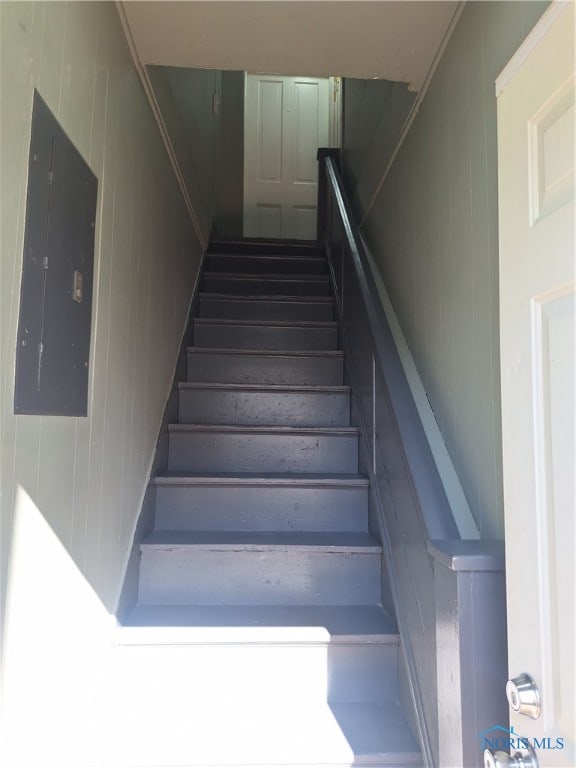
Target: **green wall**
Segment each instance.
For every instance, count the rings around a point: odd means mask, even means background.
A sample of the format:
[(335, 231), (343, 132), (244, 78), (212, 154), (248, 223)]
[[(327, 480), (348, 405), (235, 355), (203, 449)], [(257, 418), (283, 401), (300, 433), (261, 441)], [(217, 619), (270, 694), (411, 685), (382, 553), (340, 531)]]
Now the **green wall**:
[[(483, 538), (503, 538), (499, 353), (497, 155), (494, 80), (549, 4), (542, 2), (467, 2), (410, 130), (372, 207), (368, 207), (390, 158), (389, 136), (378, 127), (387, 93), (379, 81), (345, 81), (345, 102), (359, 104), (354, 113), (345, 108), (344, 141), (345, 170), (359, 218), (366, 217), (363, 232), (380, 270), (414, 359), (442, 434)], [(365, 133), (358, 139), (358, 123)]]
[(409, 90), (407, 84), (381, 80), (365, 80), (348, 78), (344, 80), (342, 111), (343, 131), (343, 171), (344, 179), (355, 213), (359, 217), (369, 204), (377, 184), (397, 142), (404, 124), (417, 95)]
[[(156, 66), (148, 66), (147, 71), (189, 195), (204, 232), (208, 235), (210, 231), (221, 236), (238, 236), (242, 234), (244, 124), (244, 76), (243, 72)], [(217, 109), (213, 109), (214, 97), (217, 101)]]
[(227, 237), (241, 236), (243, 231), (243, 194), (244, 172), (244, 72), (222, 71), (222, 96), (219, 165), (217, 169), (218, 189), (218, 203), (216, 215), (216, 234)]
[[(82, 723), (85, 700), (98, 676), (99, 664), (110, 645), (115, 609), (182, 338), (201, 252), (184, 202), (129, 50), (115, 4), (107, 2), (1, 3), (0, 128), (1, 186), (0, 213), (0, 371), (0, 536), (0, 625), (3, 755), (11, 766), (67, 766), (66, 756)], [(87, 418), (13, 415), (14, 377), (27, 188), (27, 172), (34, 87), (40, 93), (99, 180), (95, 243), (94, 290)]]

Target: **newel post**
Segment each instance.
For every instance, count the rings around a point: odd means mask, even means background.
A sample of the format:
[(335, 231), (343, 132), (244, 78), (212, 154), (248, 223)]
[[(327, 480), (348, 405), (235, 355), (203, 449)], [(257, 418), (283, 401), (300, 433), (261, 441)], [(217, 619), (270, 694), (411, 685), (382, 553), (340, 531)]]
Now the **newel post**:
[(439, 768), (481, 768), (483, 761), (482, 734), (497, 726), (508, 727), (508, 706), (505, 694), (507, 675), (507, 644), (504, 542), (446, 540), (428, 542), (428, 551), (434, 562), (437, 663), (437, 689), (439, 740)]

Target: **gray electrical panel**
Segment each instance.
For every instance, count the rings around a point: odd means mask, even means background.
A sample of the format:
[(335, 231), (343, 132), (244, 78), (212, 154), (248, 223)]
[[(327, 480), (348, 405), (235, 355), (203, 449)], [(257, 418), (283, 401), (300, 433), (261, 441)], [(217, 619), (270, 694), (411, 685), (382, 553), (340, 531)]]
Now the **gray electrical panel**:
[(19, 320), (17, 342), (14, 410), (16, 414), (35, 414), (83, 416), (87, 414), (89, 362), (90, 348), (97, 179), (58, 123), (36, 90), (33, 107)]

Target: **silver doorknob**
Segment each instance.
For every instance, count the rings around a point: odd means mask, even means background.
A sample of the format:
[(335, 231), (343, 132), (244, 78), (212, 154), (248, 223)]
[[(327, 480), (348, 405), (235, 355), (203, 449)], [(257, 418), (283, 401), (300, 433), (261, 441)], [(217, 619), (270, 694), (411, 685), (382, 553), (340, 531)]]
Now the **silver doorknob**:
[(506, 695), (511, 708), (516, 712), (520, 714), (524, 714), (536, 719), (540, 716), (541, 708), (540, 694), (537, 686), (534, 680), (527, 674), (524, 673), (506, 682)]
[(515, 749), (513, 753), (509, 754), (503, 751), (495, 751), (488, 749), (484, 749), (484, 768), (539, 768), (538, 760), (532, 747), (528, 745), (519, 749)]

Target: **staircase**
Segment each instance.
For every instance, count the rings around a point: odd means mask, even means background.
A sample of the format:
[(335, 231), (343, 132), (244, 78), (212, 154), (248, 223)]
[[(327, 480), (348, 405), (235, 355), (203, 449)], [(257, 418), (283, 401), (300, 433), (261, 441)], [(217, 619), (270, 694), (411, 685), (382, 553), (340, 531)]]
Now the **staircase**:
[(343, 353), (338, 350), (338, 331), (326, 260), (310, 245), (214, 244), (207, 256), (194, 318), (194, 347), (188, 350), (188, 378), (179, 384), (179, 420), (169, 428), (168, 473), (156, 478), (155, 528), (141, 543), (138, 603), (119, 633), (112, 678), (124, 682), (110, 719), (119, 744), (132, 742), (130, 750), (101, 758), (101, 764), (128, 766), (369, 766), (422, 766), (420, 752), (399, 706), (399, 639), (393, 618), (381, 607), (381, 546), (368, 530), (368, 480), (358, 473), (358, 430), (350, 425), (350, 389), (343, 384)]

